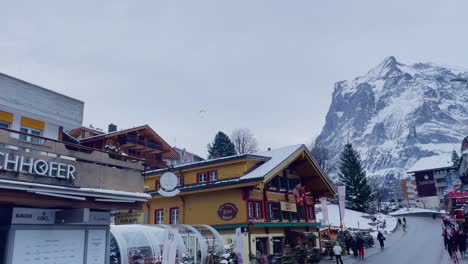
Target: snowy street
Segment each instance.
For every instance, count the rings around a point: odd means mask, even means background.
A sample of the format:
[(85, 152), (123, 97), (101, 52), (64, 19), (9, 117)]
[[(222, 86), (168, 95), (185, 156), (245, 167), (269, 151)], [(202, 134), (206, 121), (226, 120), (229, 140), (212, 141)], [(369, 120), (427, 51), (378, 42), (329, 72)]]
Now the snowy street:
[[(429, 264), (437, 264), (454, 263), (450, 259), (447, 252), (444, 248), (443, 241), (441, 234), (441, 224), (440, 219), (434, 221), (432, 218), (416, 217), (407, 217), (408, 225), (407, 233), (400, 228), (392, 235), (387, 238), (385, 251), (381, 252), (377, 240), (374, 248), (366, 249), (366, 256), (365, 260), (359, 260), (353, 257), (347, 257), (343, 262), (347, 264), (356, 263), (381, 264), (393, 264), (397, 263), (406, 264), (420, 263)], [(468, 258), (466, 258), (459, 263), (468, 263)], [(323, 263), (336, 263), (326, 259)]]

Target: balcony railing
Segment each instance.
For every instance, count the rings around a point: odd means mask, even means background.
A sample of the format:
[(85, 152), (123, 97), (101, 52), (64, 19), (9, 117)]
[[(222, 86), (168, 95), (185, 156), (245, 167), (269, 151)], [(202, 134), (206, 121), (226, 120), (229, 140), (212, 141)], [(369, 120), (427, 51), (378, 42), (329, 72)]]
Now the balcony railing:
[(162, 144), (143, 140), (139, 139), (136, 135), (127, 134), (129, 135), (122, 135), (118, 137), (118, 142), (121, 146), (125, 146), (129, 147), (131, 145), (136, 145), (152, 149), (162, 149)]
[(85, 154), (98, 153), (103, 154), (112, 158), (115, 159), (126, 162), (144, 162), (145, 160), (141, 158), (118, 154), (119, 153), (109, 152), (93, 148), (77, 144), (53, 139), (41, 136), (31, 134), (15, 130), (0, 127), (0, 137), (2, 134), (7, 135), (13, 140), (17, 138), (17, 142), (0, 142), (1, 144), (6, 145), (15, 146), (21, 148), (35, 151), (38, 152), (50, 153), (46, 150), (52, 150), (51, 154), (63, 154), (61, 153), (55, 153), (60, 149), (57, 145), (61, 145), (65, 147), (65, 149), (79, 153), (87, 153)]

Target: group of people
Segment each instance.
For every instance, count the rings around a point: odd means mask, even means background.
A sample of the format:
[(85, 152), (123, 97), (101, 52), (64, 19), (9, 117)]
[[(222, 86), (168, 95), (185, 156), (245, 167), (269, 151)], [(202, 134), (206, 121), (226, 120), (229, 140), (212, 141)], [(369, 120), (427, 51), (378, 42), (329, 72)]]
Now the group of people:
[(460, 251), (460, 254), (463, 258), (466, 254), (467, 248), (467, 236), (465, 232), (461, 230), (458, 224), (450, 222), (447, 218), (443, 217), (443, 229), (442, 234), (444, 241), (444, 245), (449, 254), (452, 258), (456, 258), (457, 252)]
[[(359, 258), (364, 259), (364, 253), (365, 243), (364, 239), (360, 236), (359, 235), (354, 238), (348, 231), (346, 234), (345, 232), (345, 240), (344, 240), (346, 248), (348, 255), (351, 255), (351, 249), (352, 251), (354, 256)], [(336, 242), (335, 246), (333, 248), (333, 252), (336, 258), (336, 263), (339, 264), (343, 264), (343, 262), (341, 258), (342, 252), (343, 250), (339, 242)], [(377, 239), (379, 242), (382, 250), (384, 247), (384, 240), (387, 240), (386, 239), (383, 234), (379, 231), (377, 237)]]

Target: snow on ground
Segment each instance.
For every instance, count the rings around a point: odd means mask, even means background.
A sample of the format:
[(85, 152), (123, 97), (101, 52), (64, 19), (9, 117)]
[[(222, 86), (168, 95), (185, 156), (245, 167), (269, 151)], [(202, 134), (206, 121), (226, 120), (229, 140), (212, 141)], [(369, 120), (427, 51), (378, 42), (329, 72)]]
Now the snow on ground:
[[(373, 222), (369, 214), (363, 213), (348, 209), (346, 209), (344, 219), (344, 224), (346, 228), (360, 229), (378, 231), (380, 225), (385, 221), (386, 227), (382, 230), (386, 233), (390, 233), (396, 228), (397, 222), (394, 217), (382, 214), (377, 214), (373, 217), (377, 218), (377, 222)], [(333, 226), (340, 226), (339, 205), (330, 204), (328, 207), (329, 223)], [(323, 215), (320, 211), (317, 215), (317, 219), (323, 219)]]
[(426, 209), (418, 208), (403, 208), (389, 214), (393, 216), (394, 216), (410, 214), (425, 213), (439, 213), (439, 211), (435, 210)]

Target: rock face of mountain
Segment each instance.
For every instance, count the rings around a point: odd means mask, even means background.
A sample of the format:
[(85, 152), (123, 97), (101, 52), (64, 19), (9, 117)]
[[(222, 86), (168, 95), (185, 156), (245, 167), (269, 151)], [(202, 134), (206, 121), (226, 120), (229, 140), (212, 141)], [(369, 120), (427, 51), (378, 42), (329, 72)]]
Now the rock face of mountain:
[[(388, 57), (381, 63), (369, 71), (366, 75), (347, 81), (340, 81), (335, 84), (331, 106), (326, 117), (326, 122), (316, 142), (330, 149), (333, 157), (332, 163), (337, 164), (339, 156), (344, 144), (349, 140), (359, 152), (368, 176), (390, 176), (401, 177), (406, 175), (406, 171), (420, 158), (437, 155), (449, 155), (454, 149), (458, 150), (463, 138), (468, 135), (468, 83), (459, 80), (468, 77), (466, 72), (435, 65), (431, 63), (418, 63), (411, 65), (406, 65), (399, 62), (393, 57)], [(336, 169), (330, 174), (333, 178), (336, 174)]]

